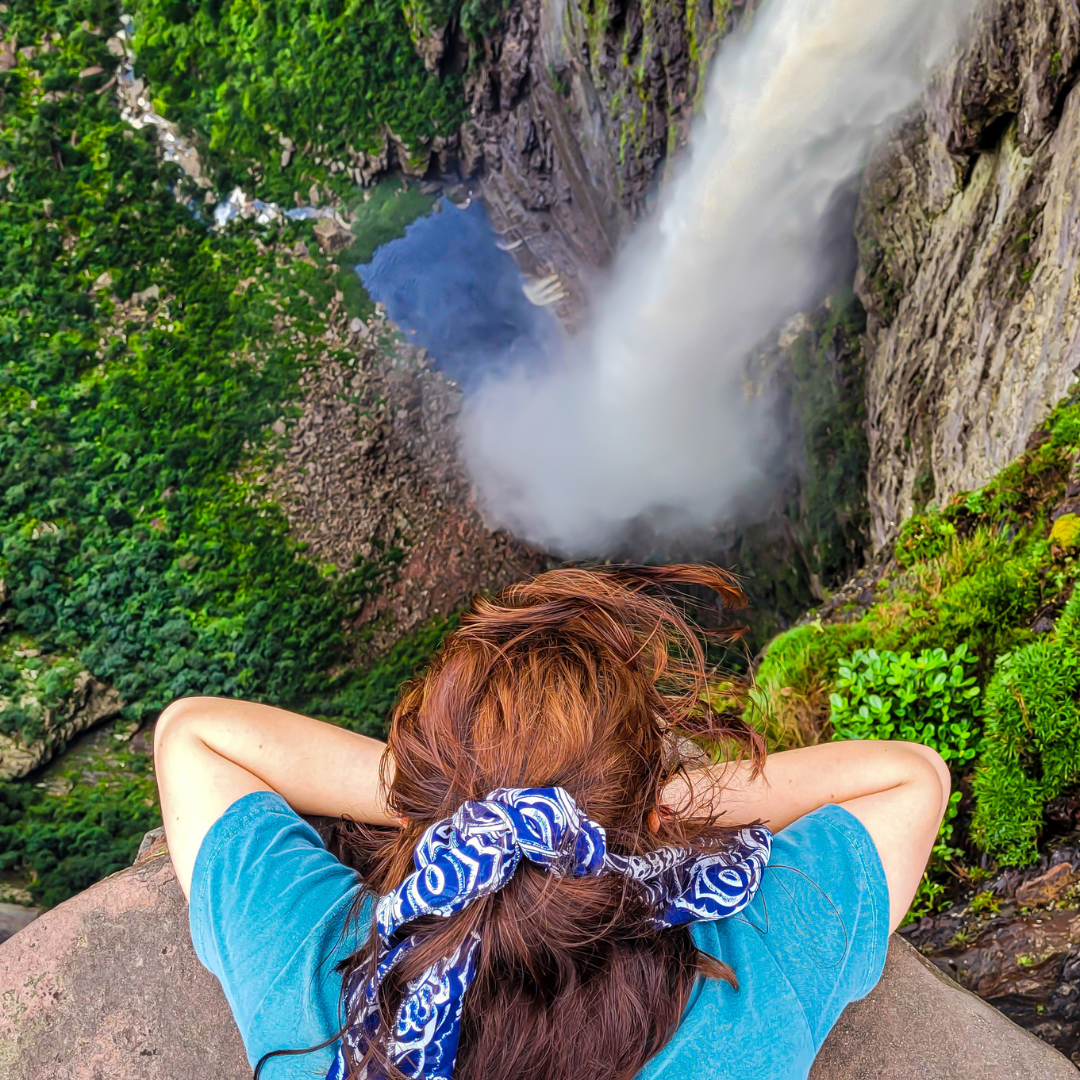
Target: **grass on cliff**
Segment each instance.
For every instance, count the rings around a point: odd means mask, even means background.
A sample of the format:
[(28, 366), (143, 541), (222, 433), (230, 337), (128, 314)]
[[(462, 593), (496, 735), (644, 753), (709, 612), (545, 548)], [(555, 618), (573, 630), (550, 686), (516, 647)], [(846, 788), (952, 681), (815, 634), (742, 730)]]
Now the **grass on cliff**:
[(1070, 599), (1080, 571), (1080, 520), (1068, 514), (1051, 523), (1049, 514), (1062, 499), (1080, 448), (1080, 404), (1065, 404), (1051, 416), (1033, 447), (979, 491), (956, 495), (946, 506), (915, 515), (902, 528), (886, 573), (875, 585), (875, 601), (867, 610), (854, 604), (793, 628), (772, 641), (757, 672), (757, 687), (749, 715), (776, 747), (804, 745), (829, 737), (913, 737), (944, 752), (955, 775), (954, 807), (920, 898), (923, 911), (941, 899), (950, 865), (974, 861), (984, 852), (1002, 864), (1027, 864), (1035, 858), (1046, 803), (1080, 780), (1080, 641), (1076, 631), (1080, 597)]
[[(25, 739), (36, 738), (81, 669), (119, 689), (128, 722), (142, 722), (176, 696), (198, 693), (244, 696), (309, 709), (375, 732), (385, 714), (390, 691), (440, 639), (442, 626), (426, 627), (370, 673), (326, 676), (348, 660), (343, 627), (371, 592), (391, 581), (396, 567), (388, 558), (343, 574), (313, 563), (290, 535), (285, 518), (253, 478), (274, 459), (278, 441), (270, 426), (293, 406), (301, 373), (324, 355), (337, 269), (316, 251), (307, 222), (258, 229), (243, 223), (217, 233), (183, 200), (185, 179), (176, 166), (160, 163), (152, 129), (133, 130), (121, 121), (108, 82), (116, 63), (105, 43), (119, 23), (119, 5), (107, 0), (14, 0), (0, 16), (0, 35), (36, 47), (0, 76), (0, 572), (0, 730)], [(62, 798), (21, 782), (1, 785), (0, 862), (33, 878), (36, 898), (49, 904), (130, 859), (138, 838), (157, 818), (140, 777), (99, 789), (80, 786)]]

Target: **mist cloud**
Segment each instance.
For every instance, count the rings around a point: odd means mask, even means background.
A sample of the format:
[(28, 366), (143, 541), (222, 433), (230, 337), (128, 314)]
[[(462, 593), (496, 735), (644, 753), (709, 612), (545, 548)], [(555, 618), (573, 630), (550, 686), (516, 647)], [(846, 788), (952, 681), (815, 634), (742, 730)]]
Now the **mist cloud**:
[(723, 522), (766, 484), (763, 465), (777, 437), (766, 403), (746, 392), (745, 357), (780, 322), (818, 297), (824, 273), (823, 230), (836, 194), (858, 174), (872, 139), (884, 122), (916, 100), (928, 73), (949, 51), (974, 0), (768, 0), (747, 31), (727, 40), (711, 71), (704, 114), (698, 119), (686, 160), (654, 217), (641, 226), (619, 257), (606, 289), (595, 298), (591, 324), (543, 369), (495, 376), (469, 398), (463, 417), (463, 446), (489, 519), (548, 549), (580, 555), (608, 552), (632, 522), (644, 519), (670, 534)]

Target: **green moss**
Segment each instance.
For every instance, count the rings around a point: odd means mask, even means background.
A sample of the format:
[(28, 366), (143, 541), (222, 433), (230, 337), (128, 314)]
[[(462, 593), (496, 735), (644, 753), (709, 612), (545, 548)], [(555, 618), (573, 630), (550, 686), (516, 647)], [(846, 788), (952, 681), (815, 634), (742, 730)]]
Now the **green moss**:
[(1049, 537), (1049, 541), (1052, 545), (1056, 545), (1066, 551), (1074, 551), (1080, 544), (1080, 516), (1070, 513), (1061, 516), (1054, 524)]
[(1080, 779), (1080, 592), (1070, 600), (1052, 636), (1000, 657), (986, 693), (985, 744), (972, 789), (977, 803), (971, 830), (978, 845), (1007, 864), (1026, 865), (1035, 860), (1045, 804)]

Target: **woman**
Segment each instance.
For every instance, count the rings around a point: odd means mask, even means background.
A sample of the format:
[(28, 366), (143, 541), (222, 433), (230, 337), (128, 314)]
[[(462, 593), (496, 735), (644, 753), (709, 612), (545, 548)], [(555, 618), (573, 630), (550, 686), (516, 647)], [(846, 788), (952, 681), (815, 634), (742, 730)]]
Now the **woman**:
[[(784, 1080), (806, 1076), (817, 1050), (846, 1004), (868, 993), (881, 974), (889, 931), (904, 918), (949, 802), (949, 770), (932, 750), (908, 743), (836, 743), (769, 755), (728, 705), (707, 694), (704, 651), (671, 592), (682, 586), (711, 587), (729, 607), (744, 602), (732, 578), (720, 569), (686, 567), (555, 570), (474, 604), (425, 673), (403, 691), (386, 744), (301, 716), (252, 703), (192, 698), (166, 708), (156, 728), (156, 765), (170, 853), (190, 904), (192, 937), (201, 960), (219, 979), (261, 1080), (415, 1077), (473, 1080), (627, 1080), (634, 1077)], [(339, 862), (299, 814), (352, 819), (342, 840), (360, 874)], [(710, 764), (688, 735), (723, 750), (721, 764)]]

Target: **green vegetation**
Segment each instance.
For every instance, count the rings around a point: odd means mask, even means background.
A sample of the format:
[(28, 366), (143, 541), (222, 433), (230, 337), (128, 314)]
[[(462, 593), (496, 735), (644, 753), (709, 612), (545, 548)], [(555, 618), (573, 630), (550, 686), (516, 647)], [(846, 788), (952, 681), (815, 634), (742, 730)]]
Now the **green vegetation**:
[(118, 770), (112, 777), (87, 782), (74, 775), (65, 777), (72, 786), (66, 793), (51, 793), (26, 783), (0, 783), (0, 871), (16, 869), (28, 877), (28, 890), (35, 903), (49, 908), (104, 877), (131, 864), (144, 834), (161, 823), (149, 754), (124, 753), (116, 761)]
[(255, 179), (259, 195), (289, 202), (301, 183), (296, 162), (281, 168), (282, 137), (291, 139), (306, 162), (328, 167), (335, 160), (345, 165), (353, 152), (380, 154), (390, 131), (409, 148), (410, 156), (421, 156), (434, 138), (453, 134), (465, 116), (459, 77), (428, 73), (413, 45), (401, 0), (277, 0), (257, 4), (244, 0), (204, 3), (193, 0), (134, 0), (137, 70), (149, 80), (158, 112), (203, 136), (219, 189)]
[(1035, 861), (1044, 805), (1080, 778), (1080, 593), (1072, 595), (1051, 636), (999, 657), (986, 694), (984, 747), (973, 785), (977, 805), (971, 828), (976, 842), (1006, 862), (1022, 865)]
[[(964, 665), (974, 662), (963, 643), (950, 656), (942, 649), (924, 650), (918, 654), (856, 650), (849, 662), (839, 664), (834, 692), (830, 696), (833, 739), (903, 739), (932, 747), (959, 774), (977, 754), (978, 728), (973, 709), (980, 690)], [(930, 873), (922, 880), (908, 917), (914, 918), (928, 912), (945, 890), (937, 879), (961, 852), (953, 844), (955, 823), (962, 791), (954, 790), (931, 856)]]
[(974, 661), (962, 643), (950, 657), (943, 649), (924, 650), (918, 654), (856, 650), (849, 662), (840, 664), (832, 696), (830, 717), (834, 739), (901, 739), (929, 745), (954, 767), (962, 768), (976, 756), (976, 727), (974, 705), (980, 689), (964, 667)]
[[(1077, 631), (1080, 595), (1070, 600), (1080, 567), (1075, 555), (1076, 525), (1064, 514), (1052, 525), (1047, 516), (1061, 496), (1080, 445), (1080, 404), (1068, 403), (1054, 412), (1034, 446), (979, 491), (959, 494), (941, 508), (931, 506), (904, 524), (870, 608), (838, 609), (780, 635), (770, 645), (759, 668), (748, 716), (776, 746), (802, 745), (825, 738), (910, 738), (937, 748), (954, 773), (954, 802), (913, 913), (920, 914), (943, 900), (949, 869), (980, 850), (1007, 864), (1025, 864), (1033, 860), (1046, 802), (1080, 780), (1080, 655)], [(970, 829), (957, 811), (963, 778), (971, 781), (975, 807)], [(1047, 617), (1064, 608), (1052, 634), (1044, 635)]]
[(865, 326), (865, 312), (851, 289), (832, 295), (825, 308), (813, 317), (810, 328), (796, 339), (789, 350), (792, 384), (792, 405), (803, 431), (805, 473), (803, 497), (805, 510), (792, 510), (812, 570), (823, 582), (843, 579), (859, 566), (870, 523), (865, 480), (869, 454), (865, 431), (865, 368), (861, 339)]
[[(158, 165), (151, 132), (126, 130), (108, 99), (83, 90), (77, 71), (105, 58), (101, 38), (75, 29), (54, 51), (2, 75), (5, 100), (0, 157), (14, 165), (0, 209), (4, 256), (0, 268), (0, 333), (5, 359), (0, 392), (3, 409), (0, 543), (10, 625), (34, 637), (42, 651), (72, 650), (95, 675), (118, 686), (132, 716), (148, 715), (177, 693), (258, 693), (290, 702), (313, 690), (341, 647), (340, 623), (350, 608), (345, 589), (303, 558), (262, 488), (240, 471), (246, 447), (271, 449), (265, 436), (326, 329), (325, 308), (333, 294), (325, 269), (278, 253), (301, 236), (295, 226), (260, 240), (240, 229), (220, 236), (208, 232), (168, 189), (181, 179)], [(45, 87), (64, 88), (62, 100), (44, 101)]]
[[(344, 630), (367, 599), (394, 580), (401, 551), (392, 549), (344, 574), (309, 560), (262, 482), (280, 451), (273, 424), (290, 416), (303, 372), (327, 358), (330, 323), (363, 309), (362, 293), (336, 297), (342, 271), (321, 255), (308, 222), (256, 227), (247, 222), (214, 232), (196, 208), (203, 196), (175, 166), (159, 162), (153, 129), (133, 130), (121, 121), (108, 82), (116, 62), (106, 43), (120, 25), (116, 0), (14, 0), (0, 16), (0, 35), (36, 46), (0, 77), (0, 540), (0, 733), (29, 741), (42, 735), (47, 710), (61, 711), (84, 669), (121, 692), (126, 727), (150, 720), (171, 697), (194, 693), (242, 695), (311, 711), (377, 733), (398, 685), (436, 646), (450, 621), (440, 619), (418, 630), (369, 672), (354, 670), (358, 644)], [(76, 783), (67, 794), (50, 793), (27, 781), (0, 784), (0, 869), (24, 874), (36, 899), (49, 905), (131, 860), (140, 836), (159, 821), (148, 762), (133, 754), (120, 777)], [(174, 103), (193, 102), (206, 88), (191, 72), (197, 39), (219, 6), (145, 5), (135, 8), (140, 18), (170, 20), (191, 33), (168, 61), (166, 42), (148, 56), (164, 76), (173, 60), (181, 66), (154, 88)], [(208, 118), (207, 137), (230, 138), (244, 152), (262, 148), (248, 112), (231, 94), (257, 45), (233, 4), (236, 70), (201, 66), (221, 78), (221, 109)], [(357, 211), (355, 254), (368, 257), (373, 246), (400, 231), (430, 199), (384, 184)], [(401, 100), (419, 125), (445, 115), (421, 97)], [(389, 5), (367, 5), (356, 20), (388, 18)], [(291, 99), (301, 123), (316, 123), (300, 99)], [(318, 5), (329, 24), (346, 13)], [(262, 5), (251, 26), (264, 27), (269, 7)], [(326, 83), (346, 92), (345, 74)], [(342, 350), (336, 358), (355, 367), (356, 358)]]
[(328, 685), (329, 695), (324, 698), (315, 697), (305, 707), (308, 712), (365, 734), (380, 738), (385, 737), (385, 725), (402, 684), (416, 673), (439, 647), (444, 637), (457, 626), (461, 613), (454, 613), (448, 616), (436, 616), (399, 639), (386, 656), (365, 670), (351, 669)]
[(30, 637), (13, 632), (0, 640), (0, 734), (30, 742), (44, 736), (48, 714), (60, 713), (70, 698), (77, 677), (84, 668), (74, 657), (61, 653), (42, 656)]

